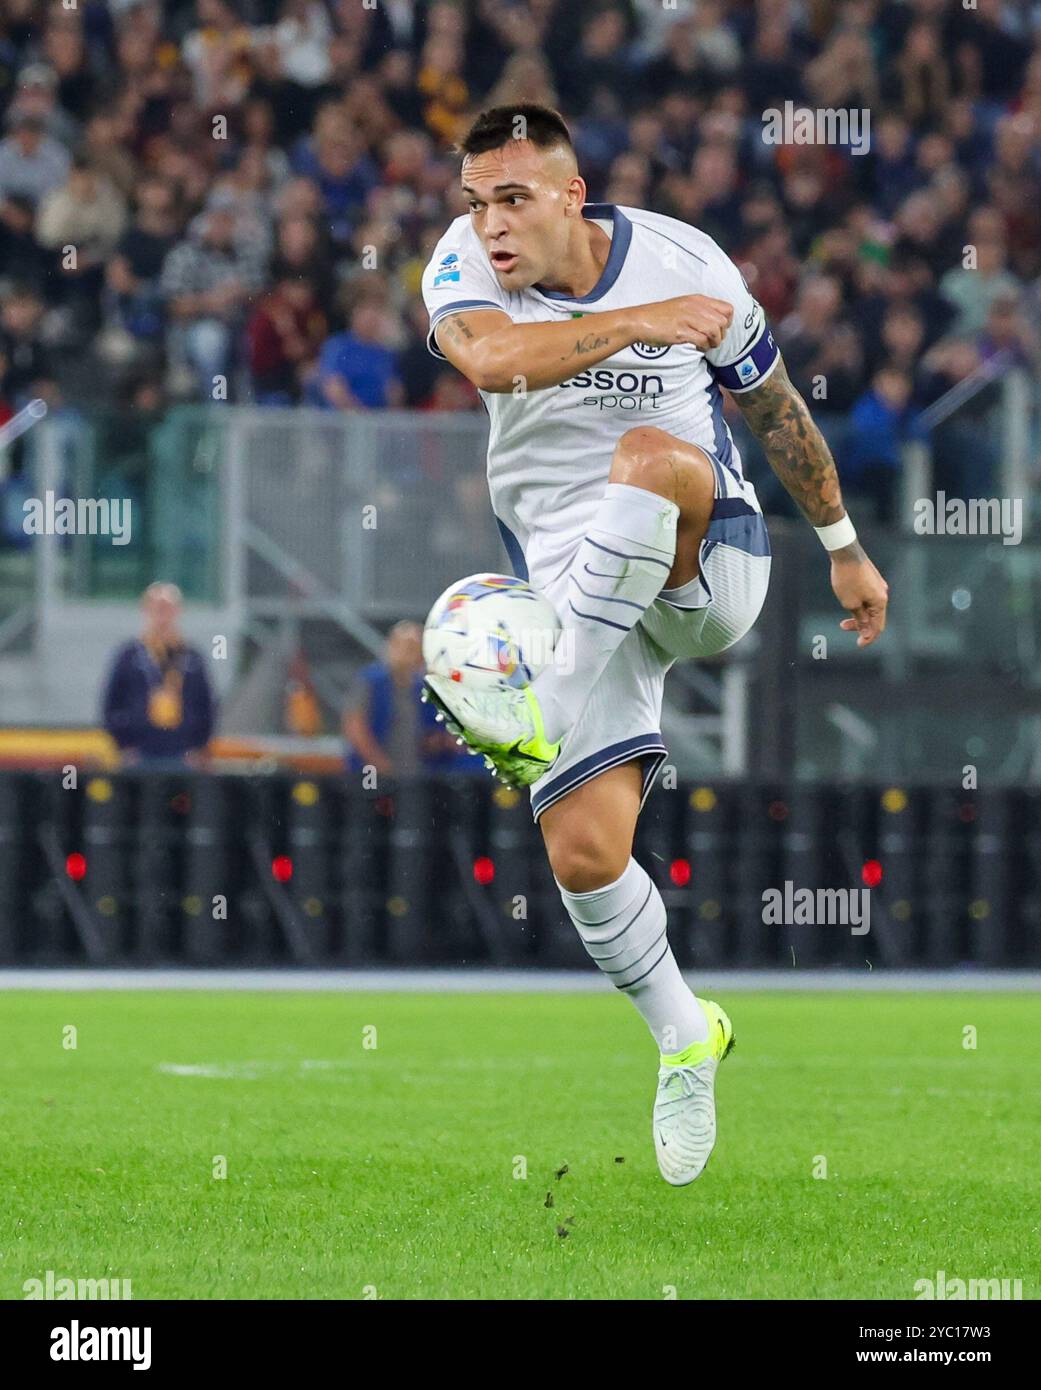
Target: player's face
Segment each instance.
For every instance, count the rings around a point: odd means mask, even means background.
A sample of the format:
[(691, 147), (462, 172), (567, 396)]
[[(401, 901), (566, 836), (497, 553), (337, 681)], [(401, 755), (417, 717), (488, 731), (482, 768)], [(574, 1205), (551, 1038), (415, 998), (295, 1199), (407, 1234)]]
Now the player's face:
[(586, 189), (575, 173), (572, 155), (564, 149), (542, 150), (523, 140), (511, 140), (504, 147), (467, 158), (462, 169), (462, 184), (473, 226), (484, 246), (500, 285), (507, 290), (521, 290), (545, 279), (566, 257), (571, 219), (580, 215)]

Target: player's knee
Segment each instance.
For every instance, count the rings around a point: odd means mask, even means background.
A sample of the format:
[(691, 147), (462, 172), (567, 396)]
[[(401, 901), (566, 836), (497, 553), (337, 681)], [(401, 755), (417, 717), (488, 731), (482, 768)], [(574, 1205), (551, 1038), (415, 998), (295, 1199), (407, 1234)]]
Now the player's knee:
[(692, 495), (702, 492), (711, 500), (715, 489), (714, 471), (708, 458), (703, 451), (678, 439), (664, 430), (651, 426), (636, 426), (623, 434), (616, 445), (610, 475), (610, 481), (643, 488), (667, 497), (683, 506), (688, 503)]
[(574, 893), (591, 892), (617, 881), (625, 870), (630, 856), (628, 850), (623, 851), (594, 833), (576, 833), (547, 846), (549, 861), (555, 877), (562, 888)]
[(637, 486), (646, 486), (648, 480), (667, 476), (671, 459), (679, 442), (675, 437), (654, 426), (642, 425), (628, 430), (619, 439), (615, 448), (611, 471), (611, 480)]

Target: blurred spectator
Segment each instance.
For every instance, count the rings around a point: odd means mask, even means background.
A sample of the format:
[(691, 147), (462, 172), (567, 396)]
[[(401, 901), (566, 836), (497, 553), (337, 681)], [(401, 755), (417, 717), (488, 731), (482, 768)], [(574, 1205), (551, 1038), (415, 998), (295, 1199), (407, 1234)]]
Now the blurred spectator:
[(912, 416), (909, 407), (912, 388), (911, 380), (905, 373), (890, 367), (883, 367), (875, 373), (869, 389), (855, 404), (851, 413), (850, 428), (842, 460), (841, 475), (844, 496), (867, 499), (873, 504), (875, 519), (886, 524), (894, 520), (898, 498), (898, 484), (902, 469), (902, 446), (910, 436)]
[(1018, 367), (1028, 370), (1036, 377), (1041, 371), (1041, 340), (1026, 316), (1021, 311), (1018, 292), (998, 294), (991, 302), (984, 328), (979, 340), (980, 357), (984, 363), (997, 358), (1003, 367)]
[(31, 62), (20, 71), (17, 88), (8, 109), (9, 118), (28, 118), (39, 122), (49, 136), (67, 146), (75, 140), (78, 132), (78, 123), (70, 114), (70, 108), (59, 103), (57, 93), (58, 79), (53, 69), (47, 63)]
[(109, 324), (138, 339), (146, 340), (156, 338), (163, 328), (162, 305), (159, 287), (164, 263), (177, 242), (174, 197), (171, 187), (160, 178), (150, 177), (141, 181), (136, 190), (136, 214), (132, 224), (119, 241), (106, 266), (107, 299)]
[[(1001, 391), (1000, 380), (992, 380), (959, 405), (958, 409), (934, 427), (930, 437), (933, 452), (934, 486), (953, 497), (982, 497), (992, 495), (999, 461), (1000, 435), (993, 427), (993, 416)], [(919, 369), (923, 398), (929, 406), (941, 402), (948, 392), (981, 370), (983, 360), (978, 345), (970, 339), (951, 337), (943, 339), (925, 353)]]
[(412, 54), (407, 49), (395, 48), (384, 56), (378, 69), (385, 100), (394, 117), (406, 127), (417, 129), (422, 126), (423, 99), (417, 87), (415, 79), (415, 65)]
[(0, 201), (0, 268), (5, 276), (16, 282), (33, 286), (42, 292), (50, 271), (52, 259), (35, 235), (35, 211), (33, 201), (23, 195), (13, 194)]
[(307, 279), (312, 285), (321, 304), (326, 306), (333, 302), (335, 277), (329, 251), (314, 218), (302, 215), (286, 215), (278, 225), (272, 271), (272, 278), (280, 278), (288, 275)]
[(624, 101), (632, 94), (634, 85), (634, 70), (627, 56), (628, 25), (626, 16), (619, 6), (602, 4), (593, 8), (593, 12), (584, 18), (578, 48), (567, 55), (567, 82), (562, 97), (565, 109), (578, 113), (590, 107), (597, 88), (605, 87)]
[(348, 237), (352, 223), (362, 209), (366, 198), (379, 181), (379, 170), (365, 151), (354, 127), (338, 104), (328, 104), (319, 112), (313, 134), (298, 146), (293, 159), (294, 172), (313, 180), (320, 192), (324, 211), (328, 218), (335, 239), (342, 242)]
[(461, 763), (455, 740), (437, 723), (435, 706), (421, 702), (423, 674), (422, 630), (418, 623), (401, 620), (389, 632), (382, 659), (361, 669), (349, 694), (343, 718), (343, 733), (347, 742), (346, 767), (354, 773), (371, 766), (380, 776), (411, 777), (423, 770), (445, 769)]
[(243, 132), (242, 155), (252, 151), (263, 161), (272, 188), (281, 188), (291, 176), (291, 167), (287, 154), (277, 146), (277, 134), (273, 109), (270, 102), (259, 98), (253, 98), (244, 105), (242, 115)]
[(872, 151), (864, 160), (864, 172), (870, 176), (872, 202), (884, 216), (891, 216), (904, 199), (920, 184), (921, 176), (915, 165), (913, 139), (910, 124), (898, 110), (891, 110), (875, 122), (872, 134), (873, 140)]
[(67, 245), (75, 246), (79, 272), (101, 265), (115, 247), (125, 224), (126, 210), (121, 196), (105, 176), (97, 174), (86, 155), (78, 155), (73, 159), (66, 183), (44, 196), (39, 206), (37, 218), (37, 238), (43, 246), (54, 249)]
[(905, 374), (913, 381), (921, 359), (925, 338), (925, 326), (921, 313), (912, 305), (898, 301), (888, 308), (883, 319), (880, 338), (872, 347), (869, 356), (871, 370), (875, 371), (885, 365)]
[(548, 60), (537, 52), (526, 50), (514, 54), (508, 59), (496, 84), (483, 99), (483, 104), (488, 107), (513, 103), (535, 103), (557, 108), (559, 104), (559, 98), (553, 83), (552, 71)]
[(858, 335), (848, 322), (839, 322), (818, 345), (815, 354), (801, 365), (801, 373), (806, 389), (806, 398), (816, 413), (847, 413), (860, 395), (865, 378), (864, 354)]
[(72, 9), (51, 14), (44, 37), (43, 51), (53, 73), (57, 104), (78, 122), (83, 122), (90, 112), (98, 94), (98, 75), (89, 51), (82, 22)]
[(752, 46), (741, 71), (740, 80), (750, 108), (757, 111), (782, 106), (785, 98), (800, 103), (805, 94), (796, 54), (792, 48), (790, 22), (784, 11), (774, 7), (773, 12), (764, 14), (756, 25)]
[(944, 51), (940, 26), (932, 18), (924, 17), (909, 26), (901, 54), (888, 74), (889, 80), (885, 90), (890, 99), (896, 99), (912, 127), (923, 129), (934, 119), (936, 111), (943, 109), (952, 91), (952, 75)]
[(304, 278), (285, 273), (276, 284), (273, 290), (262, 298), (251, 316), (248, 326), (249, 363), (255, 397), (259, 405), (288, 405), (300, 402), (304, 384), (315, 368), (318, 352), (326, 336), (327, 322), (311, 284)]
[(126, 211), (122, 198), (109, 181), (95, 172), (86, 156), (78, 154), (73, 160), (66, 183), (46, 195), (40, 203), (36, 224), (36, 237), (42, 246), (54, 252), (58, 271), (57, 297), (70, 314), (70, 326), (82, 335), (95, 331), (99, 323), (106, 262), (117, 242), (125, 224)]
[(801, 391), (810, 398), (809, 379), (817, 369), (816, 362), (823, 344), (830, 336), (839, 320), (842, 307), (842, 292), (840, 282), (832, 276), (816, 275), (805, 279), (801, 287), (795, 310), (779, 322), (777, 328), (778, 338), (792, 379)]
[(251, 29), (239, 19), (230, 0), (196, 0), (195, 9), (199, 27), (188, 34), (183, 43), (183, 59), (192, 76), (196, 101), (202, 109), (215, 111), (237, 105), (247, 90), (251, 71), (248, 60), (252, 39)]
[(138, 180), (137, 162), (128, 147), (127, 132), (122, 121), (110, 111), (102, 110), (94, 113), (87, 123), (81, 148), (98, 172), (107, 176), (126, 200), (133, 198)]
[(390, 315), (383, 300), (369, 292), (359, 298), (350, 311), (348, 332), (334, 334), (321, 348), (316, 381), (307, 396), (312, 403), (335, 409), (379, 408), (400, 405), (404, 399), (404, 391), (400, 380), (396, 353), (386, 345), (391, 332)]
[[(421, 407), (428, 402), (444, 365), (428, 351), (426, 340), (428, 325), (428, 318), (424, 304), (414, 301), (410, 307), (409, 316), (410, 343), (399, 356), (399, 368), (404, 390), (404, 405), (411, 408)], [(463, 380), (460, 373), (451, 373)]]
[(427, 129), (446, 146), (456, 139), (464, 128), (469, 104), (469, 90), (462, 74), (463, 50), (457, 34), (447, 32), (431, 33), (424, 45), (420, 58), (417, 77), (417, 87), (424, 101), (423, 119)]
[(181, 593), (173, 584), (153, 583), (142, 598), (143, 628), (141, 637), (119, 647), (113, 658), (103, 693), (103, 723), (129, 763), (154, 766), (199, 761), (213, 730), (215, 711), (210, 685), (202, 655), (185, 644), (180, 629), (182, 606)]
[[(895, 247), (921, 260), (928, 267), (932, 277), (937, 280), (949, 266), (949, 249), (942, 240), (943, 216), (942, 206), (936, 194), (926, 189), (922, 189), (910, 195), (897, 211), (894, 221)], [(961, 248), (958, 247), (955, 259), (961, 260)]]
[(275, 30), (275, 40), (280, 54), (282, 70), (288, 78), (304, 87), (315, 87), (326, 81), (331, 73), (329, 46), (333, 33), (327, 11), (319, 0), (284, 0)]
[(0, 350), (5, 369), (0, 386), (0, 393), (13, 408), (19, 409), (34, 397), (42, 397), (53, 403), (56, 391), (52, 354), (43, 342), (41, 328), (45, 307), (38, 293), (31, 286), (15, 286), (0, 302)]
[(792, 307), (800, 281), (800, 265), (793, 253), (787, 228), (779, 221), (768, 225), (755, 235), (745, 248), (736, 252), (735, 259), (751, 290), (772, 322), (780, 323)]
[(1021, 81), (1029, 50), (1027, 42), (1012, 29), (1007, 8), (1000, 0), (977, 0), (976, 4), (959, 15), (958, 31), (960, 40), (956, 56), (963, 75), (984, 97), (1006, 99), (1012, 95)]
[(37, 203), (47, 194), (63, 185), (68, 173), (70, 158), (64, 146), (46, 133), (44, 120), (38, 115), (13, 113), (7, 123), (11, 133), (0, 144), (0, 198), (19, 195)]
[(971, 267), (948, 270), (940, 282), (940, 294), (958, 311), (953, 330), (962, 335), (978, 334), (982, 330), (992, 303), (1000, 296), (1016, 296), (1020, 288), (1017, 279), (1006, 269), (1006, 244), (1001, 218), (993, 209), (981, 208), (970, 218), (968, 230), (975, 263)]
[(212, 397), (216, 377), (227, 379), (235, 361), (236, 333), (243, 324), (247, 301), (262, 282), (263, 269), (254, 246), (240, 247), (237, 241), (237, 226), (231, 194), (213, 200), (208, 210), (193, 225), (188, 238), (172, 249), (163, 266), (160, 287), (177, 334), (176, 342), (197, 379), (199, 392), (205, 397)]

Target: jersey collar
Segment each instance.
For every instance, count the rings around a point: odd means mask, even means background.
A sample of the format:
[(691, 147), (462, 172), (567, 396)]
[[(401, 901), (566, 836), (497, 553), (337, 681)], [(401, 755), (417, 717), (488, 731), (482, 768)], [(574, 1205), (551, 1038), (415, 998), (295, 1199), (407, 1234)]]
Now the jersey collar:
[(586, 220), (610, 219), (614, 225), (609, 255), (597, 283), (590, 292), (583, 296), (577, 297), (536, 285), (532, 287), (546, 299), (578, 304), (592, 303), (600, 299), (613, 287), (623, 267), (632, 237), (632, 224), (618, 206), (607, 204), (585, 204), (582, 214)]

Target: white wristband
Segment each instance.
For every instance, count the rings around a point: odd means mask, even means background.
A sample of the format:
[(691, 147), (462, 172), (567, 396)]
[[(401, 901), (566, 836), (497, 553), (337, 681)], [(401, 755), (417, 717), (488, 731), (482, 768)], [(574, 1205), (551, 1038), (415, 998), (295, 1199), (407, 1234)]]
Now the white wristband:
[(815, 531), (826, 550), (831, 551), (843, 548), (853, 543), (857, 539), (857, 534), (848, 514), (836, 522), (823, 527), (814, 527)]

